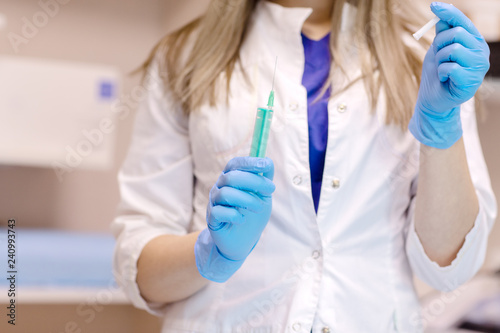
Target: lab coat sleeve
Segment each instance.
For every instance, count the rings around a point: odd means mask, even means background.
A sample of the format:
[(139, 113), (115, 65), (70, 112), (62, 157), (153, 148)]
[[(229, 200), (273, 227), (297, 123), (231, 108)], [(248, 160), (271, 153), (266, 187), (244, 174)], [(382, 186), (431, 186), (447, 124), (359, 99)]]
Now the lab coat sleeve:
[(484, 262), (486, 252), (488, 235), (493, 225), (497, 215), (497, 208), (496, 199), (491, 187), (490, 179), (479, 140), (473, 99), (462, 106), (461, 117), (463, 129), (463, 137), (470, 174), (479, 202), (479, 211), (472, 228), (466, 236), (463, 244), (456, 257), (449, 266), (441, 267), (427, 256), (415, 230), (414, 222), (415, 202), (418, 176), (414, 180), (411, 187), (412, 198), (408, 212), (409, 226), (406, 242), (406, 251), (413, 272), (422, 280), (434, 288), (446, 292), (457, 288), (475, 275)]
[(192, 216), (193, 178), (192, 160), (188, 135), (188, 116), (184, 115), (180, 107), (165, 91), (156, 63), (152, 63), (142, 87), (134, 87), (136, 93), (131, 96), (140, 96), (139, 104), (135, 120), (131, 144), (126, 158), (118, 175), (121, 198), (116, 217), (112, 223), (111, 227), (116, 239), (113, 262), (113, 269), (116, 281), (134, 305), (155, 315), (162, 316), (164, 304), (148, 303), (141, 295), (136, 281), (137, 271), (137, 261), (145, 245), (154, 238), (166, 234), (183, 235), (187, 233)]

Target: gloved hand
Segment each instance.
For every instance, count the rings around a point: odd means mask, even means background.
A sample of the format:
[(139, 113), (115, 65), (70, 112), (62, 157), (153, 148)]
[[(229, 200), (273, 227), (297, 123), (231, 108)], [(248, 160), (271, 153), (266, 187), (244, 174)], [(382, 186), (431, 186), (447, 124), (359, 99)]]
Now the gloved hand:
[(195, 256), (198, 270), (203, 277), (215, 282), (224, 282), (228, 279), (238, 270), (257, 243), (270, 217), (272, 208), (272, 194), (275, 190), (275, 186), (272, 181), (274, 174), (274, 165), (271, 159), (267, 158), (243, 157), (237, 157), (230, 160), (210, 192), (207, 213), (207, 228), (201, 232), (195, 245)]
[(414, 114), (409, 124), (409, 129), (416, 139), (426, 145), (442, 149), (450, 148), (462, 135), (462, 129), (460, 117), (460, 105), (473, 97), (483, 81), (485, 75), (489, 69), (489, 48), (484, 39), (473, 24), (462, 12), (452, 5), (438, 2), (433, 2), (430, 9), (441, 19), (436, 26), (436, 36), (433, 43), (427, 53), (423, 65), (422, 78)]

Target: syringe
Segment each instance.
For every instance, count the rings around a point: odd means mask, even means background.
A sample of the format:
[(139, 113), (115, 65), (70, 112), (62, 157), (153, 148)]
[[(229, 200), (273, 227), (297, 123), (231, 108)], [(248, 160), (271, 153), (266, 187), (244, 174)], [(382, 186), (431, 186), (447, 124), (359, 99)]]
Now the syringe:
[(263, 158), (266, 156), (266, 152), (269, 135), (273, 116), (274, 98), (274, 81), (276, 72), (277, 60), (277, 56), (276, 59), (273, 77), (272, 88), (268, 100), (267, 108), (258, 107), (256, 118), (250, 154), (251, 157), (259, 157)]

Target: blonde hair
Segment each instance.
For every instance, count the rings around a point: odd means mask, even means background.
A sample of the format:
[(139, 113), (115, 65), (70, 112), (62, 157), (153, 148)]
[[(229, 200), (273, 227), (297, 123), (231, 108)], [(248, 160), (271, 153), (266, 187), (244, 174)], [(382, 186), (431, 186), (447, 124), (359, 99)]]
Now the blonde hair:
[[(373, 113), (382, 87), (385, 93), (387, 109), (386, 123), (399, 124), (405, 131), (412, 114), (420, 82), (422, 65), (422, 52), (402, 42), (402, 35), (416, 30), (425, 20), (411, 4), (410, 0), (364, 0), (356, 2), (345, 0), (335, 0), (332, 16), (332, 26), (330, 44), (332, 59), (332, 73), (337, 69), (344, 70), (343, 66), (345, 54), (338, 37), (341, 28), (343, 8), (348, 2), (357, 7), (353, 36), (358, 50), (362, 75), (369, 97)], [(239, 51), (245, 37), (246, 29), (257, 2), (266, 0), (212, 0), (207, 12), (200, 18), (163, 38), (156, 46), (141, 68), (146, 69), (152, 61), (156, 54), (164, 54), (162, 63), (168, 76), (165, 80), (174, 97), (182, 104), (184, 111), (188, 113), (206, 102), (213, 106), (216, 102), (216, 80), (221, 73), (225, 74), (228, 89), (231, 76), (239, 58)], [(190, 49), (185, 50), (191, 35), (195, 38)], [(187, 57), (182, 57), (183, 52), (187, 52)]]

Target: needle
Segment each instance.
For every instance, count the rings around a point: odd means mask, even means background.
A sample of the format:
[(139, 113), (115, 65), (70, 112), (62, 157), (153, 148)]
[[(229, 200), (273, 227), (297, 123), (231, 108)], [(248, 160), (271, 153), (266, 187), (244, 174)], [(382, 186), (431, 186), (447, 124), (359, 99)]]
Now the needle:
[(274, 70), (272, 84), (272, 88), (269, 96), (268, 103), (268, 107), (271, 108), (274, 106), (274, 84), (276, 71), (277, 65), (277, 55), (276, 57)]

